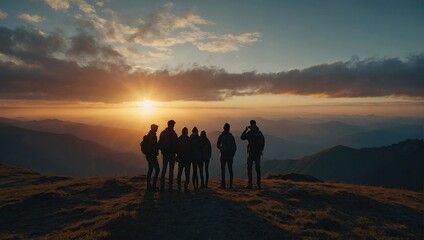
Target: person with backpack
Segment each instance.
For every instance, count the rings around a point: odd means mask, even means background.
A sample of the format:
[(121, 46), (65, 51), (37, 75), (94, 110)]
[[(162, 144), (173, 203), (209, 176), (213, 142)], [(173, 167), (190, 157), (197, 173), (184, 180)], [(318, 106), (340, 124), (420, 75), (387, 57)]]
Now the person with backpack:
[[(199, 165), (201, 181), (201, 188), (208, 188), (209, 173), (208, 169), (211, 156), (211, 144), (209, 140), (206, 135), (206, 131), (201, 131), (200, 138), (201, 158), (200, 164)], [(205, 168), (205, 181), (203, 181), (203, 165)]]
[(223, 128), (224, 130), (219, 137), (217, 141), (217, 148), (220, 150), (221, 154), (220, 158), (221, 166), (221, 184), (220, 188), (226, 189), (225, 178), (225, 166), (227, 163), (230, 176), (230, 188), (233, 188), (233, 167), (232, 169), (234, 155), (237, 149), (234, 137), (233, 136), (230, 132), (230, 125), (226, 122)]
[[(145, 135), (140, 143), (141, 150), (143, 154), (145, 154), (147, 162), (148, 162), (148, 169), (146, 182), (148, 191), (156, 191), (157, 187), (156, 186), (160, 169), (159, 168), (159, 164), (157, 159), (158, 153), (158, 145), (157, 138), (156, 134), (158, 129), (158, 125), (152, 124), (151, 129), (147, 135)], [(154, 177), (153, 181), (153, 184), (151, 184), (151, 176), (154, 169), (155, 171)]]
[(241, 140), (248, 140), (247, 150), (248, 156), (247, 160), (248, 180), (248, 184), (246, 188), (252, 189), (252, 171), (253, 163), (255, 163), (256, 172), (257, 176), (257, 183), (258, 189), (261, 189), (261, 177), (260, 162), (263, 152), (265, 144), (265, 140), (264, 136), (257, 126), (255, 120), (250, 120), (250, 126), (247, 126), (241, 135)]
[(185, 126), (182, 130), (182, 135), (178, 138), (177, 145), (177, 155), (176, 160), (178, 163), (178, 170), (177, 179), (178, 187), (178, 191), (181, 192), (181, 176), (184, 169), (185, 174), (185, 178), (184, 189), (185, 192), (188, 192), (188, 188), (190, 180), (190, 167), (191, 163), (190, 158), (191, 153), (190, 138), (188, 135), (188, 130)]
[(169, 120), (167, 124), (169, 126), (161, 132), (159, 140), (158, 145), (163, 157), (163, 163), (161, 175), (161, 191), (165, 191), (165, 177), (168, 165), (169, 163), (169, 188), (172, 192), (173, 187), (174, 169), (175, 162), (175, 158), (177, 143), (178, 136), (174, 130), (175, 122), (174, 120)]
[(192, 133), (190, 137), (190, 138), (191, 160), (193, 169), (193, 173), (192, 180), (194, 189), (197, 190), (199, 186), (199, 181), (198, 177), (197, 172), (198, 165), (201, 160), (200, 138), (198, 134), (198, 130), (196, 126), (192, 129)]

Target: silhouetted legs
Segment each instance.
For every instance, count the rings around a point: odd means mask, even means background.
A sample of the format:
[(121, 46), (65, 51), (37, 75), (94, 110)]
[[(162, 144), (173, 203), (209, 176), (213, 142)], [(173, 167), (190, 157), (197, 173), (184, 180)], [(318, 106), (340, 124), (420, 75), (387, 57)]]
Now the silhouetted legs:
[(203, 167), (204, 163), (203, 160), (200, 160), (198, 164), (200, 176), (201, 184), (201, 188), (205, 187), (204, 180)]
[(190, 161), (187, 159), (182, 162), (180, 161), (178, 164), (178, 172), (177, 176), (178, 190), (181, 191), (181, 176), (184, 169), (185, 172), (185, 177), (184, 190), (187, 191), (190, 180)]
[(209, 172), (208, 170), (209, 166), (210, 159), (205, 159), (204, 163), (205, 165), (205, 173), (206, 177), (205, 182), (205, 187), (208, 188)]
[(188, 190), (188, 188), (190, 180), (190, 172), (191, 162), (188, 160), (187, 159), (185, 170), (185, 190)]
[(165, 186), (165, 177), (167, 169), (167, 168), (169, 162), (169, 189), (173, 189), (174, 168), (175, 162), (175, 155), (173, 154), (164, 154), (163, 157), (163, 167), (161, 175), (161, 190), (164, 190)]
[(248, 188), (252, 188), (252, 181), (253, 183), (252, 176), (252, 171), (253, 163), (255, 163), (256, 172), (257, 176), (257, 184), (258, 188), (261, 188), (261, 174), (260, 165), (261, 155), (259, 154), (249, 154), (247, 161), (248, 179)]
[(178, 164), (178, 168), (177, 179), (178, 191), (181, 191), (181, 176), (183, 171), (185, 167), (185, 160), (183, 163), (183, 160), (179, 160)]
[(225, 188), (226, 187), (225, 180), (225, 166), (227, 163), (230, 176), (230, 188), (234, 187), (233, 186), (233, 170), (232, 166), (233, 162), (233, 158), (231, 157), (225, 157), (221, 156), (220, 163), (221, 161), (221, 188)]
[(197, 189), (199, 184), (199, 181), (197, 172), (198, 164), (199, 160), (194, 160), (193, 158), (192, 164), (193, 168), (193, 172), (192, 181), (194, 189)]
[(230, 188), (233, 188), (233, 158), (232, 158), (227, 161), (228, 167), (230, 178)]
[[(146, 157), (148, 164), (147, 183), (147, 190), (156, 189), (157, 179), (158, 181), (159, 169), (160, 171), (159, 166), (157, 158), (157, 156), (153, 155), (148, 155)], [(151, 183), (151, 176), (154, 168), (155, 171), (153, 185)]]

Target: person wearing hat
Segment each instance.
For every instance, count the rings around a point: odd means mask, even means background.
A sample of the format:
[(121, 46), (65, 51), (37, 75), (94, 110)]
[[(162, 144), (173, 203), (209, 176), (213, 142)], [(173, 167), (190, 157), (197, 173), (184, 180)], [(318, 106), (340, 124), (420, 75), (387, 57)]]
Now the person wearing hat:
[(169, 189), (172, 190), (173, 188), (174, 169), (176, 153), (177, 143), (178, 137), (174, 129), (175, 123), (177, 123), (173, 120), (169, 120), (167, 125), (169, 126), (161, 132), (159, 139), (158, 146), (161, 151), (163, 159), (163, 163), (161, 175), (161, 191), (165, 190), (165, 178), (168, 165), (169, 163)]
[[(147, 189), (149, 191), (156, 191), (157, 189), (156, 185), (157, 183), (159, 172), (160, 170), (157, 158), (158, 154), (158, 145), (157, 138), (156, 134), (158, 129), (158, 125), (152, 124), (150, 130), (148, 134), (144, 136), (142, 142), (140, 143), (141, 151), (145, 154), (147, 162), (148, 162), (148, 169), (146, 181)], [(153, 181), (153, 185), (151, 182), (151, 178), (153, 170), (155, 170), (154, 178)]]

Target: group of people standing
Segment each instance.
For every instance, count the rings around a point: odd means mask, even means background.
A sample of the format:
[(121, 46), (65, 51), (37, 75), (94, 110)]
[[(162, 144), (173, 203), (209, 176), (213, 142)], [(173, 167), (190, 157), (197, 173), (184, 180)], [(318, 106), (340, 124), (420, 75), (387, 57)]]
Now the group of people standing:
[[(178, 162), (178, 170), (177, 179), (178, 191), (182, 191), (182, 174), (185, 173), (184, 191), (189, 191), (190, 175), (191, 168), (193, 169), (192, 180), (193, 187), (195, 190), (199, 188), (208, 188), (209, 176), (209, 164), (212, 154), (212, 149), (210, 141), (207, 136), (205, 131), (201, 131), (200, 136), (197, 127), (193, 127), (191, 135), (189, 137), (187, 127), (182, 128), (181, 135), (178, 137), (174, 129), (175, 123), (174, 119), (167, 122), (168, 127), (161, 132), (158, 140), (156, 134), (158, 130), (158, 125), (152, 124), (148, 134), (144, 136), (140, 144), (141, 150), (145, 155), (148, 163), (147, 182), (147, 191), (158, 191), (157, 184), (160, 169), (157, 157), (161, 151), (163, 158), (163, 162), (160, 183), (160, 191), (165, 190), (166, 171), (168, 170), (169, 178), (169, 189), (173, 191), (174, 173), (175, 162)], [(248, 150), (247, 167), (249, 180), (247, 188), (252, 189), (252, 167), (254, 162), (257, 175), (257, 187), (261, 188), (260, 160), (264, 148), (265, 142), (264, 135), (260, 132), (255, 120), (251, 120), (249, 126), (242, 132), (241, 139), (248, 141)], [(217, 141), (217, 147), (221, 153), (220, 159), (221, 165), (221, 188), (226, 188), (225, 177), (225, 169), (227, 165), (230, 176), (230, 181), (229, 188), (233, 188), (233, 172), (232, 165), (237, 148), (235, 140), (230, 131), (230, 125), (225, 122), (222, 132)], [(152, 182), (152, 177), (153, 169), (155, 171)], [(199, 176), (200, 178), (200, 187), (199, 184)]]

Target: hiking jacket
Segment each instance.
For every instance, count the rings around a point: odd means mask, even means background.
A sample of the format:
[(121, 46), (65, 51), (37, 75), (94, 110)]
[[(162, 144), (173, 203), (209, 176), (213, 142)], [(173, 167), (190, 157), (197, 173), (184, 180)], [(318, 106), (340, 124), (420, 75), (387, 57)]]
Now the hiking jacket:
[(150, 130), (148, 134), (146, 135), (146, 139), (143, 141), (147, 141), (143, 144), (145, 144), (146, 154), (144, 155), (152, 155), (157, 156), (158, 154), (158, 145), (156, 133), (151, 130)]
[(245, 129), (241, 135), (241, 140), (246, 140), (248, 141), (247, 150), (248, 154), (262, 154), (262, 151), (255, 150), (252, 146), (254, 136), (256, 135), (254, 134), (259, 134), (263, 135), (262, 133), (257, 126), (251, 126), (250, 131)]
[(223, 131), (219, 137), (217, 141), (217, 148), (220, 149), (221, 155), (221, 156), (226, 157), (234, 157), (237, 148), (234, 137), (233, 136), (230, 132), (226, 131)]
[(204, 160), (205, 161), (210, 159), (212, 153), (211, 144), (208, 138), (206, 137), (200, 137), (201, 156), (202, 160)]
[(200, 137), (198, 134), (194, 134), (194, 132), (190, 137), (191, 156), (191, 160), (194, 162), (197, 162), (201, 160), (202, 153), (200, 143)]
[(159, 139), (158, 145), (160, 150), (161, 150), (162, 154), (175, 154), (176, 152), (177, 143), (178, 137), (176, 133), (173, 129), (167, 128), (161, 132)]
[(177, 155), (177, 161), (181, 163), (186, 161), (190, 161), (191, 156), (191, 152), (190, 137), (187, 135), (182, 135), (178, 138), (177, 143), (177, 147), (176, 151)]

